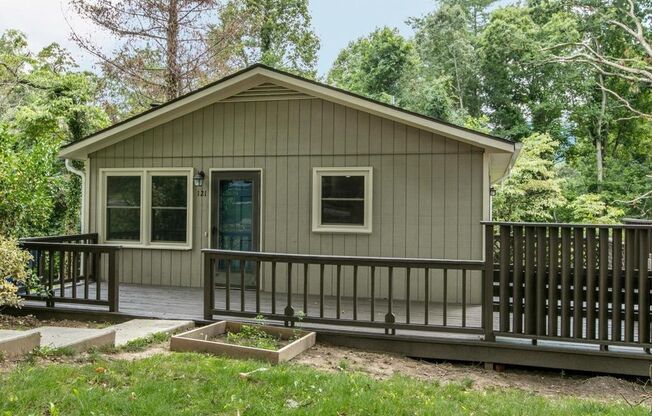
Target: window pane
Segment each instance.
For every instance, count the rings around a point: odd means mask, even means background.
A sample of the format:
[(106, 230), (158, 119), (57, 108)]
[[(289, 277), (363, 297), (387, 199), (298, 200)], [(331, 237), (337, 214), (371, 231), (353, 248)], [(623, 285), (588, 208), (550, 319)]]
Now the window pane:
[(186, 176), (152, 176), (152, 207), (187, 207), (187, 182), (188, 180)]
[(129, 240), (140, 241), (140, 208), (107, 208), (107, 219), (106, 223), (107, 231), (107, 240)]
[(140, 176), (107, 176), (107, 206), (111, 207), (122, 206), (131, 206), (140, 207), (140, 200), (141, 180)]
[(183, 208), (179, 209), (153, 208), (151, 222), (151, 241), (162, 242), (186, 242), (187, 214), (187, 209)]
[(364, 201), (338, 200), (322, 200), (322, 224), (327, 224), (364, 225)]
[(364, 176), (360, 175), (354, 175), (350, 176), (322, 176), (322, 198), (364, 198)]

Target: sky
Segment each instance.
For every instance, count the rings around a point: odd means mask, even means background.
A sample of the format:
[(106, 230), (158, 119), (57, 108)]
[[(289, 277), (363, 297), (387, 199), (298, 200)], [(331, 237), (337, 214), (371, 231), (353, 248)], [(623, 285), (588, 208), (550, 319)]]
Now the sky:
[[(314, 28), (321, 40), (321, 48), (319, 54), (318, 71), (321, 76), (328, 71), (340, 50), (350, 42), (371, 32), (377, 27), (385, 26), (396, 27), (403, 35), (409, 35), (413, 32), (405, 22), (409, 17), (420, 16), (434, 9), (435, 0), (310, 0), (310, 7)], [(69, 9), (68, 0), (0, 0), (0, 33), (10, 28), (18, 29), (27, 34), (30, 48), (35, 51), (53, 42), (57, 42), (69, 50), (82, 69), (93, 70), (94, 58), (79, 49), (69, 38), (69, 22), (75, 29), (85, 33), (93, 33), (93, 37), (107, 47), (111, 46), (112, 40), (94, 31), (92, 27), (74, 16)]]

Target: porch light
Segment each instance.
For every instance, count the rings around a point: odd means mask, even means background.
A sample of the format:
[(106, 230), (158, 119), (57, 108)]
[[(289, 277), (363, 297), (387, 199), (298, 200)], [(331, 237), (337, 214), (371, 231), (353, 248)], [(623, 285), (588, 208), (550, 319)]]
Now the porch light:
[(496, 194), (496, 188), (494, 187), (490, 187), (489, 194), (490, 192), (490, 196), (494, 197)]
[(201, 171), (197, 172), (193, 178), (193, 183), (195, 187), (202, 187), (204, 182), (205, 174), (204, 172), (200, 170)]

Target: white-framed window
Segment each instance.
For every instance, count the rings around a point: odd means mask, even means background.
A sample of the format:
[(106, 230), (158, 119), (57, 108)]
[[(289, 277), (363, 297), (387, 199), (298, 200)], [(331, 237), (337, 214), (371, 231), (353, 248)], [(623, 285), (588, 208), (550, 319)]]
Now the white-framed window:
[(99, 196), (102, 237), (102, 241), (146, 248), (172, 248), (187, 249), (191, 248), (192, 234), (192, 182), (193, 168), (148, 168), (138, 169), (124, 168), (110, 169), (100, 169), (101, 183)]
[(319, 167), (313, 169), (313, 192), (312, 215), (312, 232), (351, 233), (371, 233), (372, 227), (372, 177), (373, 169), (369, 167)]

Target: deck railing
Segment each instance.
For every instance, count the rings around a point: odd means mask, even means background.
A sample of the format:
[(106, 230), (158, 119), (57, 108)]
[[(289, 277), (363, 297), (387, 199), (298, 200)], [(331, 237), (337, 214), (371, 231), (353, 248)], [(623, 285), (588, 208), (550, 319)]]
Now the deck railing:
[(214, 315), (228, 315), (246, 317), (264, 315), (266, 319), (283, 321), (287, 325), (293, 325), (298, 321), (315, 323), (384, 329), (386, 334), (395, 334), (396, 330), (435, 331), (477, 334), (483, 334), (482, 317), (478, 299), (476, 303), (472, 303), (470, 286), (482, 286), (484, 262), (467, 260), (438, 260), (285, 254), (204, 249), (203, 253), (204, 261), (204, 314), (206, 319), (213, 319)]
[(650, 329), (652, 261), (652, 225), (597, 225), (575, 224), (499, 223), (486, 223), (486, 236), (489, 248), (487, 269), (494, 275), (492, 315), (495, 310), (499, 316), (496, 335), (527, 338), (533, 341), (550, 340), (597, 344), (605, 351), (610, 345), (643, 347), (647, 352), (652, 346)]
[(56, 303), (66, 303), (105, 306), (112, 312), (117, 312), (119, 308), (119, 284), (118, 265), (119, 246), (98, 244), (98, 234), (71, 235), (25, 238), (20, 240), (20, 246), (31, 253), (33, 258), (29, 266), (41, 286), (41, 293), (30, 293), (30, 285), (25, 286), (24, 298), (28, 300), (44, 301), (48, 307), (54, 307)]

